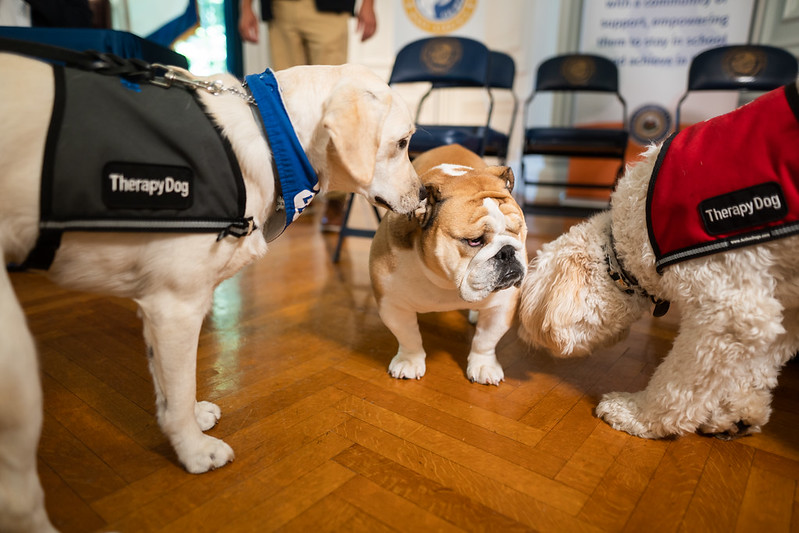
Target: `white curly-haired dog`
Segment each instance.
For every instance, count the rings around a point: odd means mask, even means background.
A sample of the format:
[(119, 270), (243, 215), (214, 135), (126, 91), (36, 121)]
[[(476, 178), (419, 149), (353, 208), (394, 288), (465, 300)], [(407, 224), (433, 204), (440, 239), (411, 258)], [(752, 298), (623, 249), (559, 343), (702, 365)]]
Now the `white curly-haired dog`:
[(795, 83), (767, 94), (733, 112), (696, 125), (647, 150), (642, 161), (629, 168), (611, 196), (611, 210), (594, 216), (542, 248), (531, 262), (522, 289), (520, 308), (520, 336), (531, 344), (541, 346), (562, 357), (583, 355), (622, 339), (630, 327), (655, 302), (655, 315), (666, 311), (669, 300), (679, 306), (681, 323), (673, 346), (643, 391), (605, 393), (595, 412), (615, 428), (641, 437), (654, 438), (696, 431), (730, 437), (756, 432), (769, 420), (771, 395), (781, 367), (799, 350), (799, 150), (799, 95)]

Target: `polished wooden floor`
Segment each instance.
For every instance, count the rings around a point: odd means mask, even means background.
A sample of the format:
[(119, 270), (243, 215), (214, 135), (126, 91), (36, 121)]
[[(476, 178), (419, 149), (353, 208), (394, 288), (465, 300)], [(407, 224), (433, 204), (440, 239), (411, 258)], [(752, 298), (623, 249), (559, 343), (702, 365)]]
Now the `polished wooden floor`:
[[(225, 439), (236, 450), (236, 462), (204, 475), (191, 475), (181, 469), (155, 422), (153, 394), (136, 309), (132, 302), (59, 289), (34, 272), (11, 275), (38, 343), (43, 376), (45, 411), (39, 466), (47, 507), (55, 525), (65, 532), (220, 531), (564, 531), (799, 531), (799, 363), (788, 364), (775, 395), (773, 417), (762, 434), (729, 442), (693, 435), (674, 440), (646, 441), (615, 431), (593, 416), (593, 408), (602, 392), (642, 389), (675, 335), (679, 309), (661, 319), (641, 318), (625, 341), (582, 361), (556, 361), (523, 345), (511, 331), (497, 349), (507, 377), (499, 387), (471, 384), (465, 377), (465, 361), (473, 329), (461, 311), (420, 316), (428, 356), (427, 375), (420, 381), (395, 381), (385, 373), (397, 344), (378, 317), (368, 281), (368, 239), (350, 238), (338, 266), (330, 262), (335, 237), (318, 232), (318, 214), (302, 219), (273, 245), (267, 257), (220, 286), (200, 340), (198, 374), (199, 397), (219, 403), (224, 417), (209, 433)], [(530, 253), (568, 227), (568, 221), (528, 217)]]

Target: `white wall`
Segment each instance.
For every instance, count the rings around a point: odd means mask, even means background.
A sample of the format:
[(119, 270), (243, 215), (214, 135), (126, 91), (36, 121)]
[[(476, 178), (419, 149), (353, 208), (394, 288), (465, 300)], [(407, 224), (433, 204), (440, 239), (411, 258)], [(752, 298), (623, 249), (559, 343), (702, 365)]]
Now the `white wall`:
[(799, 57), (799, 0), (759, 0), (753, 32), (753, 42), (771, 45), (787, 49), (795, 55)]
[[(517, 70), (515, 92), (520, 104), (512, 139), (509, 163), (518, 174), (524, 109), (522, 105), (531, 92), (536, 66), (543, 60), (555, 54), (578, 50), (581, 15), (584, 2), (599, 2), (605, 0), (476, 0), (482, 4), (476, 16), (481, 16), (479, 31), (485, 44), (490, 48), (508, 52), (516, 61)], [(369, 66), (387, 81), (390, 73), (397, 44), (403, 40), (396, 33), (399, 27), (407, 27), (406, 23), (399, 24), (396, 17), (405, 15), (399, 5), (402, 0), (374, 0), (378, 23), (377, 33), (367, 42), (361, 43), (355, 34), (355, 19), (351, 21), (350, 61)], [(754, 31), (752, 42), (763, 42), (785, 47), (796, 53), (799, 48), (799, 0), (756, 0), (756, 19), (752, 25)], [(538, 125), (560, 123), (573, 113), (571, 100), (543, 95), (536, 98), (530, 110), (528, 122)], [(466, 104), (457, 104), (458, 99), (450, 98), (445, 101), (432, 101), (424, 107), (427, 114), (437, 109), (438, 117), (423, 115), (423, 119), (471, 120), (483, 116), (483, 101), (466, 100)], [(244, 56), (245, 73), (260, 72), (268, 66), (268, 53), (266, 43), (266, 27), (262, 24), (262, 45), (245, 45)], [(510, 123), (512, 106), (509, 100), (498, 100), (493, 125), (503, 127)], [(423, 91), (402, 93), (413, 106)], [(545, 164), (543, 159), (527, 158), (528, 168)], [(557, 175), (563, 171), (547, 158), (548, 168)]]

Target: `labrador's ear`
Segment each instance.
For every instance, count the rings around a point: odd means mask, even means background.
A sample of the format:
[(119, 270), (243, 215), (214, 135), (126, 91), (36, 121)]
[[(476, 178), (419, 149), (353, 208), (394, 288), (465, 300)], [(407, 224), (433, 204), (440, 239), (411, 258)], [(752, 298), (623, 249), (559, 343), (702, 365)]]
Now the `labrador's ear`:
[(515, 177), (511, 167), (503, 166), (491, 166), (493, 167), (488, 167), (488, 171), (495, 175), (504, 182), (505, 186), (509, 192), (512, 192), (515, 182)]
[(391, 96), (389, 92), (378, 93), (361, 88), (352, 83), (345, 82), (335, 89), (325, 104), (322, 124), (327, 131), (331, 141), (328, 147), (329, 155), (336, 159), (355, 182), (363, 186), (368, 186), (372, 179), (384, 121), (391, 103)]

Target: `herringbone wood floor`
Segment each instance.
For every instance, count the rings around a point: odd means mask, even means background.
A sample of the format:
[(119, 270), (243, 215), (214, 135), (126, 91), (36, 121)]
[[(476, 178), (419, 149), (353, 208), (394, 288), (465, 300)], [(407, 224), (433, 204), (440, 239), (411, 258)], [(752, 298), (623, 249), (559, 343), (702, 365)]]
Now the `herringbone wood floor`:
[[(674, 440), (644, 441), (613, 430), (591, 414), (602, 392), (641, 389), (675, 336), (678, 308), (662, 319), (644, 318), (635, 324), (628, 339), (585, 360), (557, 361), (523, 346), (511, 331), (497, 349), (507, 377), (499, 388), (472, 384), (463, 376), (472, 329), (461, 311), (420, 317), (428, 356), (428, 373), (421, 381), (396, 381), (385, 373), (397, 343), (378, 318), (368, 279), (368, 239), (348, 239), (340, 265), (329, 262), (335, 238), (319, 233), (313, 217), (306, 217), (273, 244), (267, 257), (220, 286), (200, 340), (198, 374), (199, 397), (219, 403), (224, 416), (210, 434), (225, 439), (236, 451), (236, 462), (204, 475), (191, 475), (181, 469), (155, 422), (153, 396), (136, 309), (129, 301), (61, 290), (34, 272), (11, 275), (39, 345), (45, 395), (45, 414), (39, 466), (51, 518), (62, 531), (384, 531), (529, 530), (558, 531), (799, 531), (799, 365), (787, 365), (775, 396), (773, 417), (762, 434), (730, 442), (693, 435)], [(530, 253), (568, 227), (565, 221), (528, 217)]]

